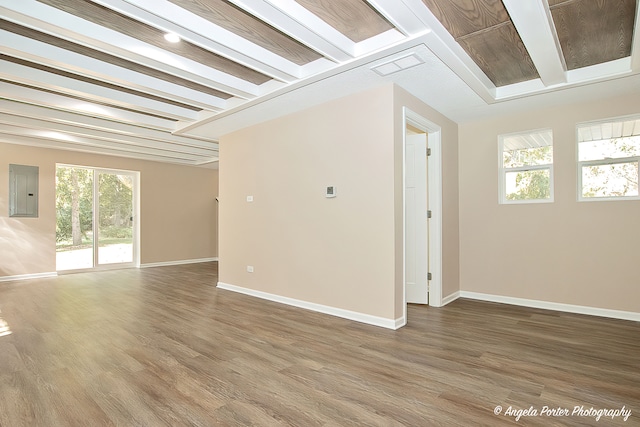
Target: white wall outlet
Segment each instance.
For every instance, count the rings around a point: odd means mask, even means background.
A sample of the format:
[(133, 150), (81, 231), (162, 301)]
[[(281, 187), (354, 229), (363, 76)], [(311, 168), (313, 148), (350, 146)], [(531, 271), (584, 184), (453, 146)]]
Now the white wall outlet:
[(253, 202), (253, 197), (252, 195), (248, 195), (246, 198), (246, 201), (249, 202)]
[(254, 271), (254, 267), (249, 265), (246, 268), (247, 272), (249, 273), (253, 273)]

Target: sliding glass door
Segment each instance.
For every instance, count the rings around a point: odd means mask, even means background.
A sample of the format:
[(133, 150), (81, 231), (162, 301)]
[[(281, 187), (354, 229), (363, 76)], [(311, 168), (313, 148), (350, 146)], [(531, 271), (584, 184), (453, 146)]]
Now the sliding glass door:
[(133, 227), (134, 214), (133, 209), (133, 189), (134, 179), (133, 174), (97, 172), (97, 179), (98, 199), (96, 203), (97, 209), (95, 216), (97, 223), (97, 265), (125, 263), (133, 263), (134, 232)]
[(57, 215), (56, 238), (56, 267), (58, 271), (106, 267), (122, 267), (136, 265), (137, 243), (135, 226), (136, 172), (117, 171), (58, 165), (56, 173), (56, 203)]

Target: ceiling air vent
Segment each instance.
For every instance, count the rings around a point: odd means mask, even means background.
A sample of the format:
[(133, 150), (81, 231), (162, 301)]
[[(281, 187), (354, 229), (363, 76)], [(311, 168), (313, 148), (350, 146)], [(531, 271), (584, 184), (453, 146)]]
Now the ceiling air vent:
[(382, 76), (386, 76), (424, 63), (424, 61), (415, 54), (412, 54), (372, 67), (373, 71)]

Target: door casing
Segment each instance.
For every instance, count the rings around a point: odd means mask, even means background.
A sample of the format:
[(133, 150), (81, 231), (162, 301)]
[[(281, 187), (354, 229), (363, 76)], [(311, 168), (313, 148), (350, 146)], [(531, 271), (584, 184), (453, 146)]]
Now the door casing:
[[(139, 269), (140, 265), (140, 223), (139, 219), (140, 205), (139, 189), (140, 173), (136, 171), (123, 170), (113, 169), (97, 168), (86, 166), (66, 164), (56, 164), (56, 168), (60, 167), (79, 168), (87, 169), (91, 170), (94, 175), (93, 184), (94, 188), (93, 209), (94, 218), (93, 223), (94, 228), (93, 233), (94, 237), (93, 242), (93, 267), (77, 269), (59, 270), (57, 274), (64, 274), (87, 271), (117, 269), (134, 267)], [(96, 197), (98, 186), (98, 180), (97, 178), (100, 173), (131, 175), (133, 180), (133, 231), (133, 247), (132, 262), (107, 264), (98, 264), (98, 235), (97, 231), (98, 223), (95, 218), (99, 215), (98, 208), (98, 197)]]

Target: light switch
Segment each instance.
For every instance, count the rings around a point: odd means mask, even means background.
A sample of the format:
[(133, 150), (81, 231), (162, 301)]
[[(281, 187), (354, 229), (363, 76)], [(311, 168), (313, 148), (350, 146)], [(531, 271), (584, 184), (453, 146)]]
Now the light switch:
[(246, 201), (249, 202), (253, 202), (253, 197), (254, 196), (250, 195), (246, 197)]

